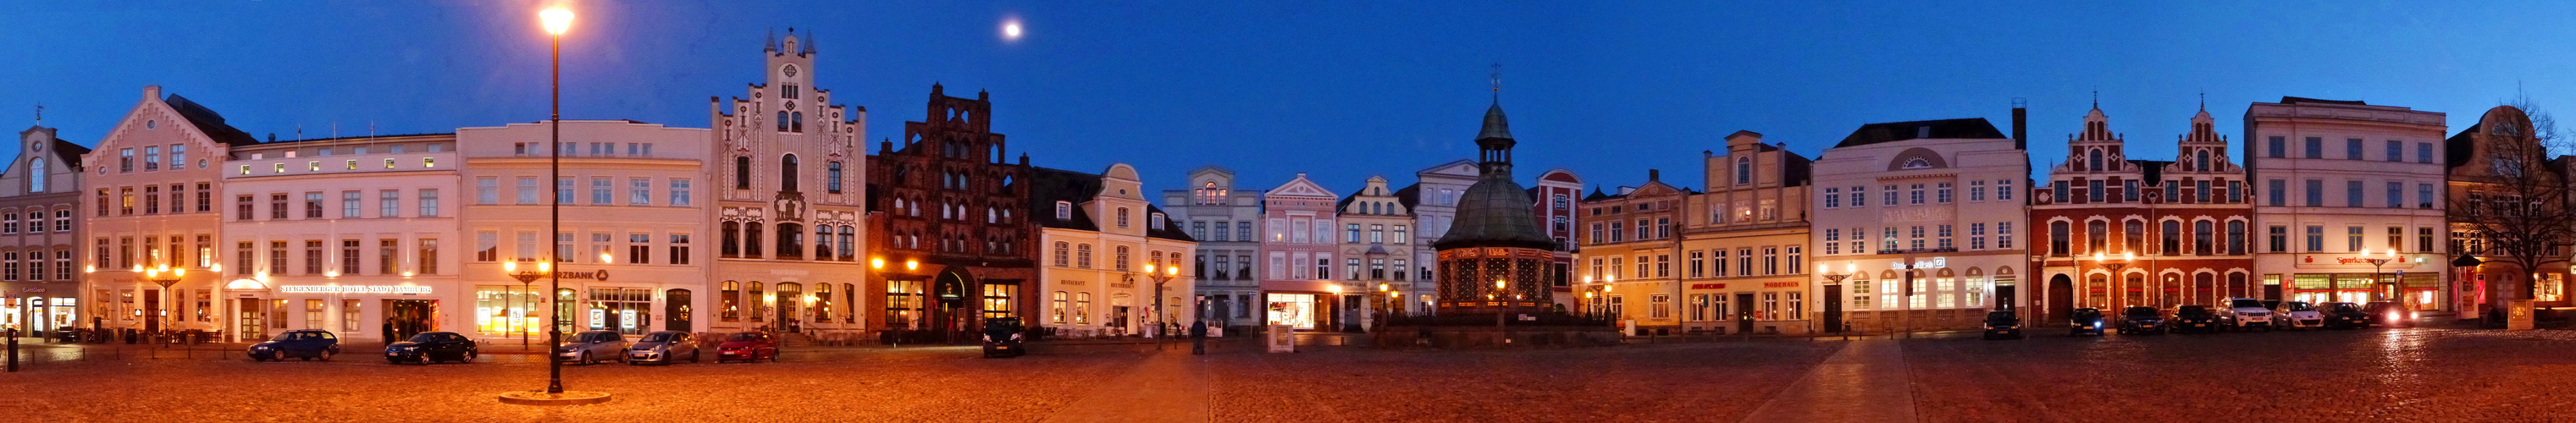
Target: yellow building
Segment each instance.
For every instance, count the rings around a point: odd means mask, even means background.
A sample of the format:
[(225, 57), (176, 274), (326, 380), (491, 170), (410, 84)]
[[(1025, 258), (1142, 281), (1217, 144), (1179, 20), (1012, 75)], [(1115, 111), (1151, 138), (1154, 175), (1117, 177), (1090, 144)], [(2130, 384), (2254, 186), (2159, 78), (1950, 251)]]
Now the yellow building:
[(1818, 294), (1805, 259), (1810, 232), (1807, 195), (1810, 159), (1763, 141), (1761, 133), (1739, 131), (1726, 137), (1728, 155), (1704, 154), (1706, 192), (1689, 195), (1681, 221), (1679, 248), (1682, 262), (1678, 275), (1683, 309), (1679, 317), (1685, 330), (1723, 334), (1752, 333), (1802, 334), (1826, 330), (1841, 319), (1816, 306), (1827, 296)]

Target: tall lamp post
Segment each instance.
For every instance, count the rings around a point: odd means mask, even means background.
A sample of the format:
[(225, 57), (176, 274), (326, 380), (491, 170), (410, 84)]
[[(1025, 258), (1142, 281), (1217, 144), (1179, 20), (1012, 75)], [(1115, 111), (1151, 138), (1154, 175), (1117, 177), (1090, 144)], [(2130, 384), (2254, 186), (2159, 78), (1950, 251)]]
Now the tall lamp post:
[(1164, 341), (1171, 337), (1168, 312), (1164, 303), (1164, 292), (1168, 281), (1177, 276), (1178, 266), (1159, 266), (1152, 264), (1146, 264), (1144, 274), (1154, 282), (1154, 300), (1155, 308), (1153, 312), (1156, 317), (1157, 346), (1158, 350), (1162, 349)]
[(2100, 252), (2096, 252), (2093, 257), (2093, 261), (2098, 265), (2107, 269), (2109, 273), (2106, 277), (2112, 286), (2119, 286), (2123, 280), (2119, 272), (2129, 265), (2129, 260), (2133, 260), (2134, 254), (2130, 252), (2123, 252), (2118, 262), (2107, 261), (2105, 255)]
[[(1817, 266), (1818, 272), (1831, 283), (1838, 286), (1846, 279), (1857, 273), (1856, 264), (1847, 262), (1845, 272), (1837, 274), (1829, 272), (1826, 265), (1820, 264)], [(1848, 325), (1841, 322), (1828, 322), (1833, 324), (1836, 332), (1848, 330)], [(1831, 298), (1827, 301), (1833, 301)]]
[[(562, 192), (560, 160), (563, 149), (560, 142), (560, 57), (562, 36), (568, 29), (575, 15), (567, 9), (550, 8), (538, 13), (544, 28), (551, 36), (550, 66), (549, 173), (551, 180), (549, 211), (550, 252), (544, 259), (548, 264), (564, 258), (557, 256), (562, 247), (561, 238), (550, 234), (560, 234)], [(550, 311), (548, 322), (549, 343), (548, 360), (549, 384), (543, 391), (524, 391), (501, 394), (500, 399), (503, 403), (523, 405), (576, 405), (608, 402), (611, 398), (609, 394), (601, 392), (565, 392), (561, 382), (561, 360), (552, 354), (553, 347), (560, 344), (563, 321), (559, 315)], [(560, 290), (560, 273), (547, 271), (543, 276), (550, 281), (550, 288), (546, 295), (556, 295)]]
[[(504, 261), (505, 274), (523, 283), (522, 295), (533, 295), (532, 288), (533, 281), (548, 277), (551, 273), (550, 263), (540, 262), (533, 270), (521, 271), (516, 265), (516, 261)], [(530, 337), (524, 327), (526, 317), (512, 316), (509, 323), (504, 329), (518, 332), (522, 340), (523, 349), (528, 347)], [(528, 306), (531, 311), (523, 314), (534, 315), (535, 301), (531, 300)]]
[[(173, 269), (164, 264), (156, 268), (143, 270), (144, 278), (149, 281), (157, 284), (162, 288), (160, 294), (166, 296), (167, 300), (163, 301), (165, 307), (176, 307), (177, 296), (171, 292), (170, 288), (181, 281), (186, 271), (185, 267)], [(156, 329), (164, 331), (169, 330), (165, 321), (170, 317), (164, 309), (154, 309), (155, 315), (152, 321)]]
[(2382, 269), (2384, 265), (2396, 259), (2396, 250), (2392, 248), (2386, 251), (2386, 255), (2378, 256), (2372, 256), (2365, 253), (2362, 259), (2374, 266), (2373, 281), (2373, 301), (2388, 301), (2387, 293), (2392, 290), (2394, 284), (2386, 280)]

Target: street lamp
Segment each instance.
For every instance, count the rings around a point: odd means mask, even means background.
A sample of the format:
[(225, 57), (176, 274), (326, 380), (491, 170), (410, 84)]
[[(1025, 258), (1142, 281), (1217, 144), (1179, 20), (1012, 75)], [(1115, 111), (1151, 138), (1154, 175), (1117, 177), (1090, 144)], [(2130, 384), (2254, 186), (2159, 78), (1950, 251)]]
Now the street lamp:
[(2386, 292), (2392, 289), (2392, 284), (2385, 280), (2381, 269), (2385, 264), (2395, 260), (2397, 254), (2394, 248), (2387, 250), (2384, 256), (2373, 257), (2365, 251), (2362, 259), (2374, 266), (2373, 281), (2373, 291), (2374, 301), (2388, 301)]
[[(533, 295), (531, 283), (535, 280), (545, 278), (551, 275), (550, 263), (540, 262), (535, 269), (524, 271), (519, 270), (515, 261), (504, 261), (505, 274), (523, 283), (522, 295)], [(525, 317), (510, 317), (510, 321), (504, 329), (519, 332), (522, 342), (523, 349), (528, 348), (529, 336), (523, 326)], [(530, 307), (531, 311), (523, 314), (533, 315), (534, 301), (531, 301)], [(509, 306), (511, 300), (505, 297), (505, 307)]]
[(2120, 258), (2120, 262), (2112, 262), (2106, 261), (2105, 255), (2100, 252), (2096, 252), (2093, 257), (2094, 263), (2107, 269), (2109, 274), (2106, 278), (2115, 287), (2120, 285), (2123, 279), (2119, 273), (2122, 269), (2129, 265), (2129, 260), (2133, 259), (2134, 253), (2124, 251)]
[(1154, 300), (1155, 308), (1153, 312), (1156, 317), (1157, 343), (1158, 351), (1163, 347), (1163, 341), (1170, 337), (1169, 314), (1165, 309), (1164, 298), (1164, 291), (1169, 280), (1177, 276), (1178, 266), (1159, 266), (1161, 272), (1157, 272), (1158, 266), (1154, 264), (1146, 264), (1144, 271), (1145, 275), (1154, 282)]
[[(162, 289), (160, 294), (168, 296), (163, 304), (175, 306), (177, 298), (169, 289), (183, 279), (186, 268), (173, 269), (164, 264), (155, 268), (142, 271), (145, 279), (159, 285)], [(165, 330), (163, 321), (169, 317), (164, 310), (156, 308), (153, 312), (157, 315), (151, 321), (155, 330)]]
[[(560, 123), (561, 73), (560, 58), (562, 36), (568, 30), (574, 15), (571, 11), (558, 7), (547, 9), (539, 13), (543, 27), (551, 37), (550, 64), (549, 171), (550, 179), (561, 182), (560, 160), (563, 150), (560, 140)], [(503, 394), (500, 399), (506, 403), (526, 405), (574, 405), (607, 402), (611, 395), (598, 392), (565, 392), (561, 382), (561, 361), (552, 355), (553, 348), (561, 342), (562, 320), (558, 313), (549, 312), (548, 387), (542, 392), (516, 392)], [(561, 234), (562, 183), (550, 183), (549, 230), (550, 234)], [(560, 273), (548, 271), (543, 275), (550, 283), (549, 296), (560, 291)], [(549, 235), (550, 251), (561, 251), (561, 238)], [(542, 259), (549, 263), (566, 259), (550, 252)]]
[[(1820, 264), (1817, 266), (1819, 275), (1820, 274), (1833, 284), (1839, 286), (1841, 282), (1853, 275), (1857, 274), (1856, 264), (1852, 263), (1846, 263), (1846, 272), (1838, 274), (1829, 272), (1826, 265)], [(1848, 329), (1842, 322), (1827, 322), (1834, 325), (1833, 333)], [(1696, 307), (1705, 307), (1703, 306), (1693, 306)]]

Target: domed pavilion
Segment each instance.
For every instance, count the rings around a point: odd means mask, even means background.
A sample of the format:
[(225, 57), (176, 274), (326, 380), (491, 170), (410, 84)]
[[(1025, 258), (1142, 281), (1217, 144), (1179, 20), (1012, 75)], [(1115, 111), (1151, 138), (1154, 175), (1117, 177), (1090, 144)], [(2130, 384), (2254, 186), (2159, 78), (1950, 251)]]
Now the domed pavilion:
[(1497, 100), (1486, 113), (1482, 129), (1475, 140), (1479, 148), (1480, 177), (1460, 198), (1452, 228), (1433, 243), (1439, 265), (1436, 312), (1442, 315), (1475, 315), (1501, 313), (1538, 313), (1550, 309), (1550, 293), (1543, 275), (1553, 262), (1552, 253), (1559, 244), (1545, 233), (1534, 215), (1532, 198), (1512, 176), (1512, 150), (1516, 142), (1509, 132), (1505, 115)]

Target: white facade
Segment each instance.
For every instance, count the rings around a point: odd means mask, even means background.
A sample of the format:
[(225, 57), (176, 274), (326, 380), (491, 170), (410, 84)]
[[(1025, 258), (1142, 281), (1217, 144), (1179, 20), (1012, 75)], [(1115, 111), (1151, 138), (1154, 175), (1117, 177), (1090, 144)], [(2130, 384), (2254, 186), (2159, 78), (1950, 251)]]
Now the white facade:
[(1185, 257), (1196, 257), (1196, 243), (1187, 239), (1177, 222), (1145, 200), (1137, 172), (1129, 165), (1116, 163), (1099, 175), (1042, 168), (1032, 178), (1037, 184), (1032, 201), (1063, 202), (1056, 216), (1035, 216), (1042, 227), (1041, 244), (1049, 255), (1039, 267), (1044, 315), (1034, 324), (1055, 329), (1058, 336), (1078, 337), (1148, 335), (1157, 322), (1186, 326), (1195, 315), (1196, 266), (1182, 264)]
[[(451, 313), (470, 314), (472, 326), (450, 329), (477, 337), (496, 337), (532, 331), (541, 340), (545, 313), (527, 307), (546, 291), (548, 277), (525, 285), (510, 275), (554, 257), (550, 269), (563, 288), (556, 297), (568, 331), (615, 330), (632, 335), (661, 330), (707, 331), (725, 316), (737, 317), (745, 311), (717, 309), (717, 287), (710, 284), (711, 224), (704, 169), (713, 150), (706, 130), (621, 121), (563, 121), (560, 147), (549, 147), (551, 127), (546, 123), (459, 129), (456, 142), (464, 165), (457, 203), (462, 210), (460, 284), (472, 286), (471, 303), (442, 308)], [(548, 199), (549, 148), (561, 148), (561, 197)], [(562, 230), (548, 240), (549, 204), (561, 199)], [(556, 251), (546, 251), (556, 240), (562, 243)]]
[(1193, 267), (1197, 293), (1205, 297), (1197, 316), (1230, 326), (1260, 324), (1262, 308), (1258, 272), (1263, 270), (1259, 223), (1262, 219), (1262, 189), (1237, 189), (1233, 172), (1211, 165), (1190, 172), (1187, 190), (1164, 190), (1162, 207), (1185, 227), (1189, 236), (1198, 241)]
[(716, 202), (706, 218), (718, 227), (710, 242), (759, 242), (765, 245), (720, 249), (714, 267), (717, 295), (737, 310), (753, 309), (707, 326), (735, 332), (765, 327), (809, 333), (856, 333), (866, 327), (872, 314), (863, 306), (866, 271), (861, 256), (865, 234), (866, 160), (855, 142), (865, 137), (864, 109), (831, 104), (833, 92), (814, 86), (816, 52), (793, 32), (764, 51), (764, 83), (748, 86), (746, 96), (712, 103), (711, 156), (723, 160), (704, 169)]
[[(1476, 182), (1482, 172), (1474, 161), (1460, 159), (1426, 168), (1416, 172), (1418, 182), (1399, 191), (1399, 196), (1407, 199), (1418, 228), (1414, 245), (1421, 246), (1413, 251), (1417, 280), (1436, 281), (1437, 253), (1428, 246), (1445, 234), (1456, 217), (1458, 201), (1468, 188)], [(1436, 284), (1419, 284), (1406, 297), (1420, 300), (1414, 302), (1417, 306), (1428, 307), (1429, 301), (1437, 292)]]
[[(200, 255), (229, 257), (228, 269), (250, 281), (234, 283), (234, 297), (266, 300), (266, 319), (271, 329), (319, 329), (338, 333), (343, 341), (383, 342), (426, 331), (465, 331), (474, 324), (471, 287), (461, 284), (457, 208), (459, 166), (453, 133), (275, 142), (233, 148), (216, 197), (226, 204), (220, 242), (210, 245), (226, 252)], [(199, 241), (198, 250), (211, 246)]]
[[(2450, 308), (2436, 292), (2448, 270), (2443, 248), (2447, 245), (2446, 203), (2445, 114), (2399, 107), (2366, 105), (2356, 101), (2333, 101), (2286, 97), (2281, 103), (2253, 103), (2244, 115), (2250, 179), (2256, 182), (2255, 225), (2259, 232), (2254, 263), (2268, 292), (2280, 292), (2280, 299), (2316, 302), (2369, 302), (2374, 272), (2402, 273), (2409, 303), (2423, 309)], [(2366, 254), (2384, 255), (2393, 248), (2402, 259), (2377, 268), (2360, 259)]]
[[(2027, 153), (1982, 119), (1869, 124), (1815, 161), (1810, 195), (1814, 198), (1811, 245), (1839, 244), (1841, 248), (1816, 248), (1817, 287), (1834, 283), (1829, 275), (1844, 275), (1845, 307), (1854, 330), (1867, 331), (1971, 327), (1988, 310), (2011, 306), (1997, 298), (2022, 282), (2029, 259), (2024, 253), (2029, 168)], [(1905, 276), (1910, 265), (1915, 275)]]
[[(1415, 219), (1388, 187), (1385, 177), (1371, 176), (1361, 189), (1343, 199), (1338, 205), (1340, 251), (1344, 292), (1376, 294), (1401, 293), (1403, 298), (1417, 298), (1414, 293), (1436, 291), (1436, 282), (1416, 277), (1414, 269), (1418, 264), (1416, 250), (1422, 250), (1414, 234)], [(1371, 300), (1359, 309), (1343, 308), (1344, 312), (1361, 314), (1344, 318), (1362, 322), (1361, 327), (1370, 327), (1376, 309), (1395, 314), (1429, 312), (1429, 307), (1406, 306), (1407, 301), (1398, 299), (1381, 305), (1381, 300)], [(1421, 304), (1418, 299), (1408, 303)]]

